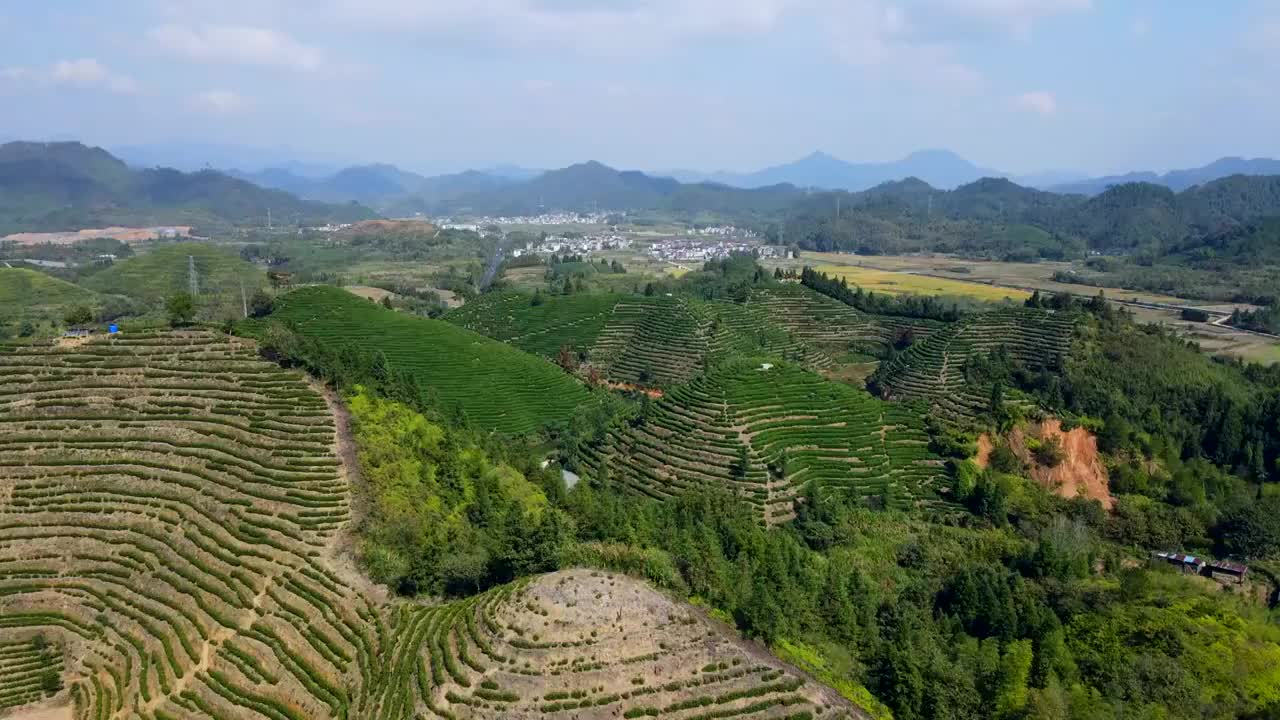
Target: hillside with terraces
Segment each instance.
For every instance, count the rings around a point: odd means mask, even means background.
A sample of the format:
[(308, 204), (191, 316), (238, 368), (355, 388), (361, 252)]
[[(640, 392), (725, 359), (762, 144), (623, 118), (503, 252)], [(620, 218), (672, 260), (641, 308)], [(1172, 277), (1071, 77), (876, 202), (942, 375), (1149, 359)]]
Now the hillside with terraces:
[(861, 717), (846, 701), (737, 639), (734, 634), (633, 580), (587, 570), (527, 579), (449, 604), (383, 603), (337, 556), (350, 515), (346, 469), (335, 455), (335, 426), (327, 404), (302, 375), (261, 360), (251, 343), (202, 331), (142, 333), (74, 346), (7, 346), (0, 357), (0, 712), (56, 695), (79, 718), (455, 718), (814, 718)]
[(1012, 360), (1031, 371), (1059, 367), (1070, 350), (1077, 316), (1069, 313), (1025, 308), (1008, 308), (968, 317), (957, 323), (942, 328), (882, 365), (872, 382), (885, 397), (901, 400), (919, 399), (928, 402), (940, 416), (952, 419), (971, 419), (990, 405), (990, 384), (966, 375), (967, 366), (992, 352), (1005, 352)]
[(520, 293), (494, 293), (483, 296), (446, 316), (450, 322), (552, 360), (565, 348), (584, 356), (584, 367), (592, 368), (609, 381), (652, 387), (670, 387), (687, 382), (709, 366), (739, 354), (767, 354), (817, 369), (829, 368), (834, 361), (822, 347), (842, 352), (858, 342), (877, 348), (888, 347), (901, 327), (912, 326), (909, 322), (868, 316), (799, 286), (794, 293), (791, 288), (756, 292), (748, 302), (709, 301), (680, 296), (626, 296), (614, 294), (532, 296)]
[(798, 496), (810, 485), (821, 485), (825, 491), (850, 495), (875, 508), (945, 508), (938, 495), (944, 474), (941, 461), (930, 453), (921, 415), (909, 406), (882, 402), (857, 389), (826, 380), (793, 364), (739, 359), (666, 394), (646, 420), (638, 425), (614, 429), (606, 442), (588, 452), (583, 472), (602, 481), (606, 478), (636, 492), (663, 499), (695, 487), (727, 487), (758, 511), (762, 519), (771, 524), (793, 518)]
[(878, 355), (899, 343), (918, 341), (946, 326), (942, 322), (924, 319), (868, 314), (798, 283), (757, 289), (751, 293), (746, 307), (757, 316), (765, 317), (784, 328), (796, 338), (814, 348), (835, 354), (855, 348)]

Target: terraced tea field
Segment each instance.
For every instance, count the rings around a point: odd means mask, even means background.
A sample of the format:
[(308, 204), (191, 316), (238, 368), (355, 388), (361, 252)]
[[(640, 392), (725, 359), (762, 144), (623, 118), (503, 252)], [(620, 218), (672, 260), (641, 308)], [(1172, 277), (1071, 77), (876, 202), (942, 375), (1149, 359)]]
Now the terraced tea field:
[(789, 720), (848, 719), (866, 717), (834, 692), (809, 681), (760, 650), (733, 639), (689, 607), (676, 604), (638, 581), (586, 570), (570, 570), (516, 583), (461, 602), (429, 610), (403, 608), (394, 616), (391, 634), (396, 662), (389, 670), (382, 706), (387, 718), (410, 717), (415, 702), (427, 710), (416, 717), (465, 718), (574, 718), (582, 720), (661, 717), (695, 720), (726, 718)]
[(747, 306), (785, 328), (795, 337), (813, 347), (834, 352), (847, 351), (851, 346), (884, 351), (893, 344), (901, 334), (909, 331), (918, 341), (946, 325), (937, 321), (909, 318), (868, 314), (802, 285), (794, 284), (775, 288), (759, 289), (753, 292)]
[(511, 344), (522, 350), (553, 359), (562, 347), (585, 350), (592, 346), (604, 328), (621, 296), (613, 294), (580, 294), (567, 296), (543, 295), (535, 306), (532, 294), (517, 292), (496, 292), (484, 294), (444, 316), (447, 321), (494, 339)]
[[(39, 701), (49, 696), (60, 686), (64, 660), (61, 649), (47, 645), (43, 647), (33, 639), (14, 642), (0, 643), (0, 714), (8, 709)], [(45, 684), (53, 684), (56, 688), (48, 688)], [(50, 678), (57, 682), (50, 683)]]
[(632, 580), (579, 570), (547, 575), (446, 605), (381, 604), (352, 588), (356, 575), (331, 560), (348, 515), (348, 486), (334, 452), (335, 432), (326, 403), (299, 374), (259, 360), (250, 343), (204, 332), (129, 335), (73, 347), (0, 347), (0, 712), (43, 699), (50, 672), (66, 687), (57, 694), (80, 720), (112, 718), (309, 720), (313, 718), (419, 719), (636, 717), (800, 719), (862, 717), (854, 707), (696, 614)]
[(459, 407), (473, 425), (484, 430), (518, 434), (534, 431), (546, 423), (566, 420), (592, 398), (587, 388), (550, 362), (444, 321), (425, 319), (392, 311), (336, 288), (319, 286), (298, 289), (279, 298), (271, 318), (283, 321), (303, 335), (340, 345), (350, 344), (366, 350), (381, 350), (392, 366), (414, 372), (423, 387), (433, 391), (445, 407)]
[(878, 371), (875, 379), (887, 394), (896, 399), (925, 399), (943, 416), (958, 419), (971, 417), (989, 405), (990, 397), (965, 379), (965, 367), (970, 358), (1004, 347), (1017, 362), (1031, 368), (1046, 366), (1057, 362), (1069, 351), (1075, 322), (1070, 316), (1043, 310), (1012, 308), (970, 317), (936, 332), (927, 339), (912, 346)]
[[(587, 352), (590, 364), (608, 380), (651, 387), (668, 387), (684, 383), (709, 365), (738, 354), (766, 354), (818, 368), (830, 366), (832, 360), (773, 317), (770, 308), (762, 303), (741, 305), (729, 302), (692, 300), (681, 297), (648, 297), (607, 294), (544, 297), (539, 305), (533, 305), (529, 294), (497, 292), (477, 299), (446, 317), (451, 322), (551, 359), (564, 347)], [(890, 335), (878, 327), (872, 336)]]
[(332, 451), (335, 433), (325, 403), (298, 374), (261, 361), (247, 344), (203, 333), (123, 336), (67, 350), (44, 347), (10, 348), (0, 354), (0, 644), (24, 643), (40, 632), (66, 651), (69, 692), (80, 717), (345, 717), (369, 703), (359, 690), (374, 678), (378, 651), (371, 607), (316, 561), (347, 517), (347, 492)]
[(728, 487), (758, 509), (766, 523), (792, 518), (796, 496), (813, 482), (831, 490), (856, 494), (877, 508), (942, 507), (937, 488), (944, 475), (940, 461), (928, 449), (922, 419), (908, 406), (878, 401), (862, 391), (824, 379), (795, 365), (746, 360), (730, 363), (668, 393), (656, 406), (651, 419), (635, 428), (615, 429), (607, 442), (589, 453), (584, 473), (609, 478), (637, 492), (663, 499), (697, 486)]

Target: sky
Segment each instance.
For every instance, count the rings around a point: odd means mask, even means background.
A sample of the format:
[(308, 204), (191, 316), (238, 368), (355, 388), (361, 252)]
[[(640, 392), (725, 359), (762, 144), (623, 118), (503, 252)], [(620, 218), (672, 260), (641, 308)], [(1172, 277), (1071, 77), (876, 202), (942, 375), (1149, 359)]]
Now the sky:
[(243, 146), (323, 163), (389, 162), (421, 173), (506, 164), (549, 169), (593, 158), (616, 167), (643, 169), (753, 170), (821, 150), (853, 162), (887, 161), (922, 148), (947, 148), (986, 168), (1019, 174), (1066, 168), (1093, 174), (1192, 167), (1228, 155), (1280, 157), (1280, 81), (1280, 2), (1268, 0), (564, 0), (0, 0), (0, 139), (75, 139), (101, 146), (195, 143)]

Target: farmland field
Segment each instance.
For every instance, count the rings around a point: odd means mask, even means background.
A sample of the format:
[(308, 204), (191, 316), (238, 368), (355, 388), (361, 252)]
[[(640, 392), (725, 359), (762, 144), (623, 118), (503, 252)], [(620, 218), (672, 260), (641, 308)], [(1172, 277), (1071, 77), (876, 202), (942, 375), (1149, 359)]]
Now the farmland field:
[(271, 317), (287, 324), (305, 336), (384, 353), (391, 366), (411, 371), (424, 387), (435, 393), (444, 408), (459, 408), (474, 425), (485, 430), (516, 434), (534, 431), (547, 422), (564, 421), (590, 400), (590, 391), (550, 362), (446, 322), (420, 318), (388, 310), (337, 288), (318, 286), (299, 289), (280, 297)]
[(639, 493), (662, 499), (700, 485), (729, 488), (758, 510), (767, 523), (793, 518), (795, 498), (807, 485), (818, 483), (828, 490), (856, 495), (875, 508), (939, 507), (938, 484), (943, 474), (940, 462), (929, 452), (921, 416), (909, 406), (880, 402), (861, 390), (827, 380), (790, 364), (740, 359), (667, 394), (657, 405), (652, 418), (638, 427), (615, 430), (609, 442), (587, 459), (585, 473), (598, 479), (607, 477)]
[[(839, 253), (806, 253), (802, 255), (805, 263), (811, 265), (853, 266), (861, 269), (937, 276), (939, 280), (951, 280), (968, 285), (995, 285), (1019, 289), (1039, 289), (1050, 292), (1068, 292), (1079, 295), (1091, 296), (1099, 292), (1097, 287), (1052, 281), (1052, 275), (1058, 271), (1069, 271), (1074, 267), (1072, 263), (1047, 261), (1035, 263), (1028, 263), (976, 260), (943, 255), (877, 256), (862, 256)], [(1193, 304), (1184, 299), (1152, 293), (1129, 291), (1118, 288), (1101, 288), (1113, 299), (1185, 305)]]
[(693, 711), (680, 717), (861, 718), (846, 701), (639, 582), (583, 569), (528, 579), (452, 603), (383, 605), (352, 588), (352, 573), (331, 558), (349, 518), (347, 484), (334, 450), (335, 428), (325, 402), (299, 374), (260, 360), (249, 343), (203, 332), (137, 334), (65, 349), (43, 346), (9, 347), (0, 358), (0, 606), (0, 712), (56, 694), (78, 718), (132, 717), (303, 720), (310, 718), (607, 718)]
[[(1149, 292), (1059, 282), (1052, 279), (1054, 272), (1074, 270), (1076, 266), (1068, 262), (1027, 263), (975, 260), (940, 255), (904, 256), (860, 256), (836, 253), (803, 253), (803, 261), (823, 272), (848, 277), (849, 281), (877, 291), (894, 292), (895, 286), (883, 286), (886, 276), (901, 291), (914, 286), (910, 292), (936, 294), (928, 289), (948, 288), (943, 294), (991, 299), (1006, 292), (1011, 297), (1025, 298), (1028, 290), (1089, 296), (1104, 292), (1107, 298), (1118, 301), (1201, 308), (1229, 314), (1234, 305), (1217, 305)], [(1182, 320), (1177, 309), (1162, 309), (1130, 306), (1140, 320), (1170, 325), (1201, 345), (1206, 352), (1266, 364), (1280, 363), (1280, 341), (1241, 332), (1225, 326), (1212, 327)], [(1254, 306), (1238, 305), (1247, 310)]]
[(819, 272), (838, 278), (847, 279), (851, 285), (856, 285), (868, 291), (892, 294), (910, 294), (963, 297), (988, 302), (1021, 302), (1030, 296), (1030, 292), (993, 286), (981, 283), (922, 275), (898, 271), (882, 270), (854, 265), (834, 264), (820, 264), (814, 268)]

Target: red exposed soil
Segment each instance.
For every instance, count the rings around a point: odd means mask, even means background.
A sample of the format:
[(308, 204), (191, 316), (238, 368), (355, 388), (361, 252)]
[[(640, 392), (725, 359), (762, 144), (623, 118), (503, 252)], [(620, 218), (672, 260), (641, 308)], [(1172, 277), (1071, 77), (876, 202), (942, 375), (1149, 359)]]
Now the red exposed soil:
[[(1114, 505), (1114, 499), (1110, 493), (1107, 473), (1098, 451), (1096, 436), (1080, 426), (1064, 432), (1059, 419), (1051, 419), (1042, 423), (1016, 428), (1008, 434), (1007, 441), (1018, 457), (1030, 467), (1031, 478), (1065, 499), (1080, 496), (1097, 500), (1109, 511)], [(1056, 437), (1061, 444), (1064, 459), (1055, 468), (1038, 464), (1027, 446), (1028, 436), (1044, 440)], [(994, 445), (992, 439), (984, 434), (978, 438), (978, 451), (975, 461), (981, 468), (987, 466)]]
[(990, 436), (984, 433), (977, 440), (978, 450), (975, 461), (978, 466), (985, 469), (988, 465), (991, 452), (995, 448)]

